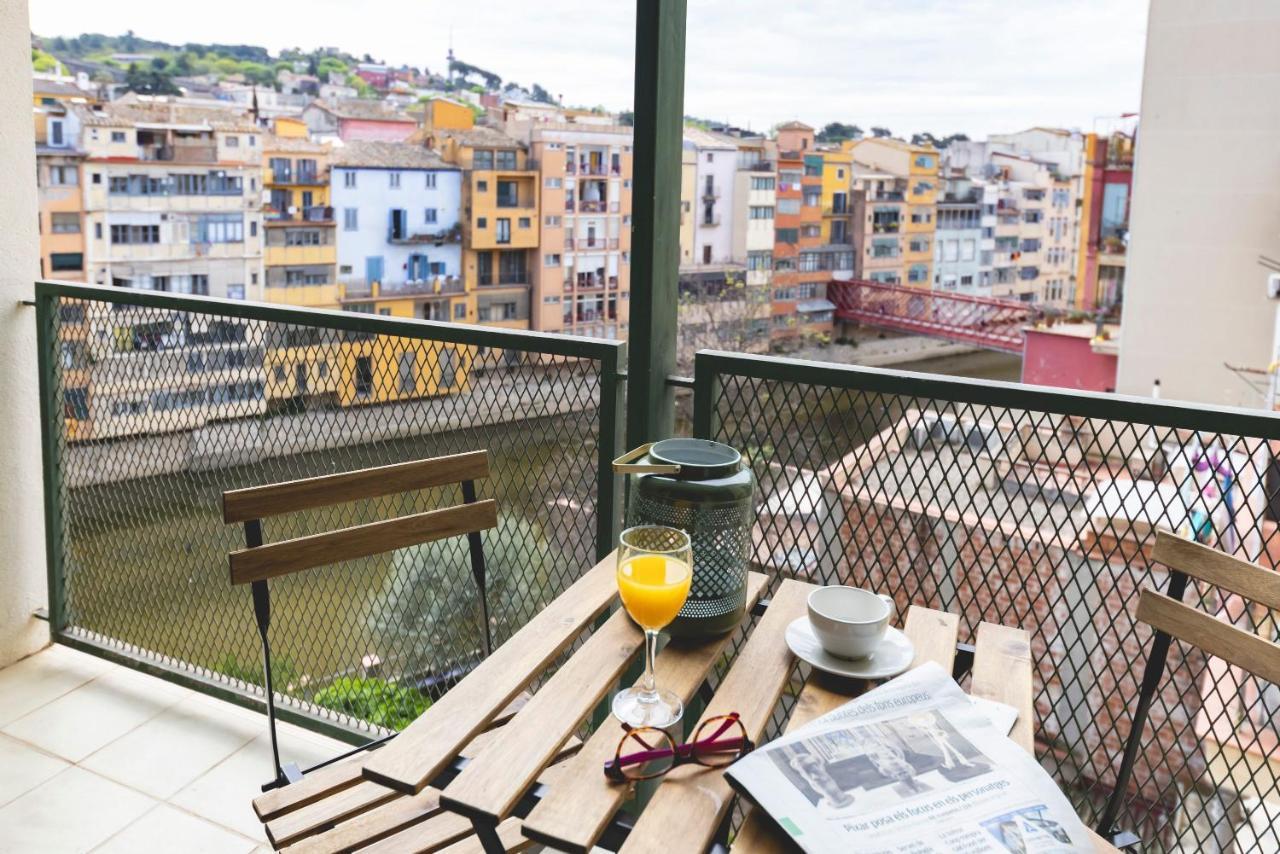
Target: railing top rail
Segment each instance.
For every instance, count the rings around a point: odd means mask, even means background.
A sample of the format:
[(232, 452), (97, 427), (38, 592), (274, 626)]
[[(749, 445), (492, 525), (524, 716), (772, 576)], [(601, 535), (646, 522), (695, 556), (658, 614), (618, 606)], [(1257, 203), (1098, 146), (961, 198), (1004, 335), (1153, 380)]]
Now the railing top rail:
[(626, 343), (621, 341), (424, 320), (210, 297), (43, 280), (35, 282), (37, 299), (58, 297), (217, 315), (242, 319), (292, 324), (372, 334), (431, 339), (456, 344), (502, 348), (527, 352), (597, 360), (617, 371), (625, 365)]
[(1280, 413), (1106, 393), (1054, 389), (986, 379), (978, 380), (899, 370), (837, 364), (797, 359), (709, 350), (699, 351), (695, 357), (696, 386), (709, 398), (710, 384), (717, 376), (728, 375), (944, 400), (951, 402), (1043, 412), (1060, 415), (1126, 421), (1136, 424), (1280, 440)]

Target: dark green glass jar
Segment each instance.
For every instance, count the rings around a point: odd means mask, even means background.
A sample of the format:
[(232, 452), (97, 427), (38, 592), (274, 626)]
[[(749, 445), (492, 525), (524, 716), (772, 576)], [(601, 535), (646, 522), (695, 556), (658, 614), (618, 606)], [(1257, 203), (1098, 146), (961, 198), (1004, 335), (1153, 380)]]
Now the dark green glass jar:
[(626, 525), (660, 524), (685, 530), (691, 538), (694, 565), (690, 595), (676, 620), (667, 629), (674, 637), (708, 637), (724, 634), (738, 625), (745, 614), (746, 587), (754, 513), (755, 478), (735, 448), (708, 440), (679, 438), (661, 441), (639, 448), (614, 462), (614, 471), (630, 475)]

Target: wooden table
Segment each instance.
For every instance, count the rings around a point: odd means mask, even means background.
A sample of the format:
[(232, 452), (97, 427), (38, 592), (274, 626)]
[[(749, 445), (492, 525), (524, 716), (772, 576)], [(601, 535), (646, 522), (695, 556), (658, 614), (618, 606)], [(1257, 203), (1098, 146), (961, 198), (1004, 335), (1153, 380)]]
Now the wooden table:
[[(599, 841), (624, 837), (621, 852), (703, 852), (721, 837), (734, 797), (721, 772), (694, 766), (677, 767), (661, 781), (628, 834), (615, 819), (630, 794), (629, 786), (609, 783), (601, 771), (623, 735), (619, 724), (609, 717), (582, 743), (574, 733), (642, 653), (643, 636), (621, 609), (602, 617), (617, 595), (612, 554), (594, 567), (394, 739), (381, 748), (309, 774), (300, 782), (262, 795), (253, 802), (274, 846), (300, 852), (516, 851), (536, 842), (566, 851), (587, 852)], [(705, 706), (701, 719), (737, 710), (751, 738), (759, 743), (784, 691), (797, 675), (797, 663), (783, 639), (786, 625), (806, 612), (806, 599), (813, 585), (789, 579), (781, 584)], [(1020, 711), (1013, 738), (1032, 749), (1032, 670), (1027, 632), (985, 623), (976, 632), (972, 693), (1011, 704)], [(691, 702), (714, 665), (723, 663), (728, 637), (690, 644), (669, 643), (656, 660), (658, 684)], [(915, 665), (932, 660), (950, 671), (957, 651), (958, 617), (912, 605), (903, 628), (916, 647)], [(811, 677), (801, 690), (787, 727), (797, 727), (854, 697), (865, 685)], [(768, 820), (751, 813), (732, 844), (734, 852), (781, 851), (789, 844)], [(581, 637), (581, 644), (530, 696), (525, 689)], [(749, 575), (748, 606), (754, 606), (764, 587), (764, 576)]]

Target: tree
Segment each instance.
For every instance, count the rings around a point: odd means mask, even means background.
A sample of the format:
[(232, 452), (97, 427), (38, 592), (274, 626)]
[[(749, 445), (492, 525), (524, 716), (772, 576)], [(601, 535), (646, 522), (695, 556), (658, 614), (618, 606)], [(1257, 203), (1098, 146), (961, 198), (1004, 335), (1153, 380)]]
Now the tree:
[(634, 111), (622, 111), (618, 113), (618, 121), (620, 125), (627, 126), (634, 126)]
[(884, 138), (891, 137), (892, 133), (889, 129), (882, 127), (873, 127), (870, 129), (873, 136), (877, 138)]
[(817, 141), (832, 143), (861, 138), (863, 130), (855, 124), (845, 124), (837, 122), (832, 122), (823, 127), (816, 136)]
[(692, 371), (695, 352), (702, 349), (716, 349), (740, 352), (763, 352), (768, 344), (768, 325), (770, 318), (770, 288), (766, 285), (747, 285), (743, 273), (726, 273), (724, 284), (682, 283), (678, 312), (677, 367), (684, 372)]
[[(168, 71), (166, 60), (158, 57), (147, 66), (141, 66), (137, 63), (130, 63), (125, 76), (125, 88), (136, 93), (154, 95), (176, 95), (181, 94), (181, 90), (174, 84)], [(159, 60), (158, 66), (155, 60)]]
[(556, 103), (555, 100), (545, 88), (538, 84), (534, 83), (531, 90), (531, 96), (534, 101), (550, 104)]

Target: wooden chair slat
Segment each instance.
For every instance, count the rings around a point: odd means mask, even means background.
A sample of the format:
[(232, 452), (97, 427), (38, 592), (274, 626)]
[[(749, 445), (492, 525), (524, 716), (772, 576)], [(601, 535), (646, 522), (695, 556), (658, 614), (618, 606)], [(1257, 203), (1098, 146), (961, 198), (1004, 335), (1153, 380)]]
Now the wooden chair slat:
[(1019, 716), (1009, 737), (1029, 752), (1034, 752), (1034, 736), (1033, 673), (1029, 633), (1021, 629), (984, 622), (978, 626), (970, 694), (1007, 704), (1017, 710)]
[[(574, 759), (568, 762), (563, 780), (535, 805), (523, 823), (525, 836), (560, 850), (585, 852), (590, 850), (604, 832), (613, 816), (628, 796), (628, 786), (601, 786), (604, 763), (613, 758), (624, 731), (619, 723), (611, 717), (600, 725)], [(655, 663), (656, 678), (660, 686), (689, 702), (722, 652), (732, 634), (697, 643), (670, 643), (659, 654)], [(768, 579), (761, 573), (749, 573), (747, 587), (747, 608), (753, 607)]]
[(440, 812), (426, 820), (356, 850), (361, 854), (422, 854), (438, 851), (474, 833), (473, 825), (469, 819), (455, 813)]
[(362, 781), (336, 792), (323, 799), (286, 814), (265, 824), (266, 835), (274, 847), (281, 848), (360, 813), (364, 812), (393, 799), (401, 797), (400, 793), (381, 785), (367, 781)]
[(1206, 582), (1238, 594), (1248, 599), (1273, 609), (1280, 609), (1280, 574), (1206, 546), (1161, 530), (1157, 532), (1156, 544), (1153, 550), (1153, 558), (1157, 561)]
[[(796, 662), (785, 641), (785, 627), (807, 611), (807, 597), (815, 585), (788, 579), (783, 583), (707, 707), (702, 720), (737, 710), (749, 737), (759, 742)], [(621, 849), (626, 854), (637, 852), (705, 851), (733, 801), (733, 792), (720, 770), (684, 765), (667, 774)]]
[(489, 475), (487, 450), (470, 452), (260, 486), (223, 492), (223, 515), (225, 523), (235, 523), (341, 503), (485, 478)]
[(365, 759), (364, 777), (410, 794), (418, 792), (445, 767), (462, 746), (484, 728), (488, 721), (553, 660), (616, 597), (615, 558), (611, 553), (535, 616), (461, 682), (445, 694), (389, 744)]
[(1280, 645), (1266, 640), (1251, 632), (1245, 631), (1149, 589), (1142, 589), (1136, 614), (1137, 619), (1224, 660), (1270, 682), (1280, 682)]
[(903, 631), (912, 642), (916, 653), (911, 666), (916, 667), (927, 661), (937, 662), (949, 675), (953, 668), (959, 631), (959, 619), (957, 615), (913, 605), (909, 609)]
[[(950, 672), (955, 653), (959, 622), (957, 616), (918, 606), (910, 606), (904, 630), (918, 652), (911, 666), (917, 666), (932, 659)], [(786, 731), (791, 732), (850, 701), (854, 695), (846, 688), (842, 691), (838, 681), (815, 670), (800, 693), (797, 704), (786, 726)], [(790, 842), (774, 822), (751, 805), (731, 849), (738, 854), (782, 854), (792, 849)]]
[(548, 763), (557, 745), (577, 727), (616, 682), (644, 645), (644, 634), (620, 608), (546, 682), (517, 717), (501, 730), (501, 737), (484, 755), (471, 762), (443, 792), (444, 807), (469, 815), (486, 817), (495, 822), (506, 818), (542, 768)]
[[(306, 774), (301, 781), (265, 792), (253, 800), (253, 808), (260, 820), (264, 822), (322, 799), (328, 795), (362, 781), (363, 764), (370, 754), (357, 754)], [(526, 692), (520, 692), (490, 723), (490, 729), (503, 725), (523, 707), (531, 696)], [(473, 755), (483, 748), (489, 736), (487, 732), (479, 735), (463, 750), (463, 755)]]
[(470, 504), (464, 504), (277, 542), (257, 547), (237, 550), (229, 554), (231, 584), (242, 584), (284, 575), (298, 571), (378, 554), (401, 548), (495, 527), (497, 523), (496, 502), (491, 499)]

